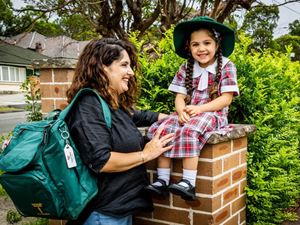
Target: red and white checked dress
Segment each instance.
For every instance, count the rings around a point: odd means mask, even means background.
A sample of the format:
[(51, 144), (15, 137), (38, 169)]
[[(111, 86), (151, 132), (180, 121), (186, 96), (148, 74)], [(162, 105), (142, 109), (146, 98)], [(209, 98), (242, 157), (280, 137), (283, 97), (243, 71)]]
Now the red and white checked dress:
[[(164, 135), (168, 133), (175, 133), (174, 143), (170, 143), (174, 145), (174, 146), (171, 150), (164, 153), (165, 157), (175, 158), (179, 158), (199, 156), (201, 150), (213, 132), (217, 132), (224, 133), (228, 124), (227, 116), (228, 114), (228, 107), (226, 107), (221, 110), (214, 112), (208, 112), (202, 113), (190, 118), (190, 121), (183, 125), (179, 125), (178, 120), (178, 116), (176, 112), (165, 118), (156, 122), (149, 128), (147, 136), (151, 139), (156, 132), (158, 128), (163, 127), (161, 135)], [(216, 62), (206, 68), (201, 68), (196, 61), (194, 65), (192, 85), (193, 89), (191, 101), (191, 105), (201, 105), (210, 101), (208, 89), (208, 86), (212, 84), (215, 78), (216, 72)], [(236, 69), (234, 64), (227, 58), (223, 56), (223, 60), (221, 77), (218, 89), (219, 94), (226, 92), (234, 92), (234, 95), (238, 95), (239, 91), (237, 83)], [(170, 90), (176, 93), (186, 94), (187, 92), (185, 86), (186, 64), (182, 64), (180, 68), (169, 87)]]

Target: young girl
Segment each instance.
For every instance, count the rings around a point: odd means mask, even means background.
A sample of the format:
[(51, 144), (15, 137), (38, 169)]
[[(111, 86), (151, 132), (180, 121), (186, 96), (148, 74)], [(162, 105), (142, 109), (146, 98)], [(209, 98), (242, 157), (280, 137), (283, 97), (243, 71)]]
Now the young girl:
[[(175, 133), (175, 137), (172, 150), (166, 152), (158, 158), (157, 180), (152, 184), (146, 187), (147, 190), (158, 194), (165, 194), (168, 190), (173, 193), (180, 195), (183, 199), (190, 200), (196, 200), (195, 189), (198, 161), (198, 157), (201, 150), (210, 136), (214, 132), (224, 132), (228, 123), (227, 116), (228, 112), (228, 108), (234, 96), (239, 94), (239, 90), (237, 84), (236, 69), (233, 63), (227, 57), (233, 52), (235, 38), (233, 30), (209, 17), (204, 16), (202, 17), (196, 17), (191, 20), (180, 23), (174, 28), (174, 39), (175, 51), (179, 56), (187, 59), (187, 63), (182, 64), (168, 89), (176, 93), (175, 106), (176, 112), (168, 117), (155, 123), (149, 128), (148, 137), (152, 138), (158, 129), (163, 127), (162, 135), (169, 133)], [(169, 185), (170, 176), (171, 158), (182, 158), (183, 162), (183, 177), (178, 183)]]

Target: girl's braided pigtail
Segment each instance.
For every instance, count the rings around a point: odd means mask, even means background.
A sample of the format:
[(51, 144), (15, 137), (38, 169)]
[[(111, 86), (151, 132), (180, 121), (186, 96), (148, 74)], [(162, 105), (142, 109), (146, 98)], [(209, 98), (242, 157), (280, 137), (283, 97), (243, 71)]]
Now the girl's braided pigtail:
[(217, 57), (217, 61), (216, 76), (214, 81), (212, 85), (210, 86), (209, 91), (210, 99), (213, 100), (219, 96), (218, 93), (218, 88), (221, 76), (222, 70), (222, 51), (221, 47), (219, 47), (217, 53), (216, 52)]
[(191, 56), (187, 61), (187, 66), (185, 82), (185, 86), (187, 90), (187, 95), (185, 99), (185, 103), (188, 104), (190, 104), (192, 95), (192, 76), (193, 72), (194, 60)]

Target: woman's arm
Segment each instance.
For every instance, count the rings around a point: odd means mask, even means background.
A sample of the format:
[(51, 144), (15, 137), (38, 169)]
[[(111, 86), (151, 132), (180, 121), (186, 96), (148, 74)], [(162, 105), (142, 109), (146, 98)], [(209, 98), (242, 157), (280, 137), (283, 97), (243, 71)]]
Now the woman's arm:
[(165, 118), (170, 115), (163, 113), (159, 113), (158, 118), (158, 120), (160, 120)]
[(158, 130), (156, 134), (152, 140), (146, 144), (143, 151), (127, 153), (111, 152), (109, 159), (99, 172), (108, 172), (108, 173), (125, 171), (142, 164), (152, 160), (156, 158), (166, 151), (170, 150), (173, 146), (172, 145), (166, 146), (169, 142), (173, 140), (174, 135), (173, 133), (160, 137), (161, 131), (163, 130)]

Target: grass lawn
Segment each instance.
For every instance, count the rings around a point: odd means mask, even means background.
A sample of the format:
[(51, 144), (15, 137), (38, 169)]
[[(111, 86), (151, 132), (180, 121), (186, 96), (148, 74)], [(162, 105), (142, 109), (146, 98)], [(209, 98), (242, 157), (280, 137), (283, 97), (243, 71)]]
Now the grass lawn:
[(0, 113), (14, 112), (19, 111), (24, 111), (24, 109), (18, 108), (9, 107), (5, 106), (0, 106)]

